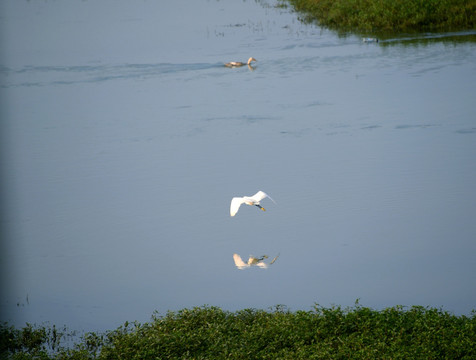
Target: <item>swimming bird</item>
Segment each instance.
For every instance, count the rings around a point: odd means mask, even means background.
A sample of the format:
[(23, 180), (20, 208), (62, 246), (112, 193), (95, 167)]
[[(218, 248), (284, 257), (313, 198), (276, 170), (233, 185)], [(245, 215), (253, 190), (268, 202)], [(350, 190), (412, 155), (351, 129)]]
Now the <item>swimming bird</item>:
[(253, 206), (253, 205), (258, 207), (259, 208), (263, 211), (265, 211), (265, 207), (264, 209), (260, 204), (260, 201), (267, 197), (273, 201), (275, 203), (276, 203), (271, 197), (262, 191), (258, 191), (257, 193), (252, 196), (237, 197), (233, 197), (231, 201), (230, 210), (230, 214), (232, 217), (235, 216), (238, 211), (240, 207), (243, 203), (247, 205)]
[(237, 268), (241, 270), (248, 268), (252, 266), (257, 266), (261, 268), (265, 269), (270, 265), (274, 263), (279, 256), (279, 254), (273, 258), (273, 260), (268, 264), (266, 264), (263, 260), (268, 258), (268, 256), (267, 255), (263, 255), (259, 258), (257, 258), (251, 255), (250, 256), (247, 262), (245, 263), (239, 255), (235, 253), (233, 256), (234, 261)]
[(380, 41), (376, 38), (364, 38), (361, 40), (365, 43), (370, 43), (374, 42), (378, 43)]
[(251, 62), (256, 61), (254, 62), (258, 61), (254, 58), (252, 57), (250, 57), (247, 62), (248, 63), (240, 62), (231, 62), (225, 63), (225, 66), (228, 67), (240, 67), (246, 65), (250, 66)]

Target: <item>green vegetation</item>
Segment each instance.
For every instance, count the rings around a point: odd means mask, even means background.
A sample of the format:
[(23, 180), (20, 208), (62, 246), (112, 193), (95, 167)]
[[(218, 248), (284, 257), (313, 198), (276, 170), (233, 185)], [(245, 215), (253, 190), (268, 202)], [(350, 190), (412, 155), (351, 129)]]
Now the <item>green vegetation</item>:
[(476, 29), (476, 0), (342, 0), (286, 0), (299, 12), (303, 14), (303, 20), (310, 22), (316, 21), (319, 25), (333, 29), (343, 31), (372, 32), (376, 33), (389, 32), (393, 33), (429, 31), (435, 32)]
[(457, 359), (476, 359), (476, 312), (469, 316), (455, 316), (441, 310), (416, 306), (407, 309), (399, 306), (379, 311), (361, 307), (357, 302), (355, 307), (346, 309), (338, 307), (326, 308), (316, 305), (313, 311), (301, 311), (291, 312), (281, 305), (270, 311), (247, 309), (235, 312), (228, 312), (215, 307), (202, 307), (167, 313), (163, 316), (154, 315), (148, 324), (127, 323), (115, 330), (102, 334), (88, 333), (82, 336), (79, 343), (68, 347), (59, 346), (60, 338), (65, 338), (65, 333), (43, 327), (28, 326), (20, 330), (4, 325), (0, 327), (0, 358), (5, 359), (249, 359)]

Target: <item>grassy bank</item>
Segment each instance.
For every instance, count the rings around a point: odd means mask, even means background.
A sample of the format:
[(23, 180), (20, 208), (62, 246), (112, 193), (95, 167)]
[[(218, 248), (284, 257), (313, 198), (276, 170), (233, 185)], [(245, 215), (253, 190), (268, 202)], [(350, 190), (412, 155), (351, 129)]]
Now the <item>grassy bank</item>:
[(168, 313), (164, 316), (154, 316), (150, 322), (144, 324), (132, 323), (103, 334), (88, 333), (72, 348), (66, 349), (61, 347), (59, 337), (65, 335), (42, 327), (29, 327), (19, 330), (6, 326), (1, 327), (1, 358), (12, 359), (255, 359), (448, 359), (476, 359), (476, 312), (469, 316), (455, 316), (438, 309), (418, 307), (405, 308), (395, 307), (378, 311), (357, 305), (347, 310), (339, 307), (326, 308), (316, 305), (313, 311), (300, 311), (292, 312), (278, 306), (272, 311), (248, 309), (230, 313), (214, 307), (203, 307)]
[(476, 29), (476, 0), (402, 0), (398, 1), (392, 0), (286, 0), (293, 6), (295, 10), (301, 13), (303, 20), (311, 22), (315, 21), (322, 26), (337, 30), (348, 31), (381, 33), (382, 32), (400, 33), (407, 32), (439, 32)]

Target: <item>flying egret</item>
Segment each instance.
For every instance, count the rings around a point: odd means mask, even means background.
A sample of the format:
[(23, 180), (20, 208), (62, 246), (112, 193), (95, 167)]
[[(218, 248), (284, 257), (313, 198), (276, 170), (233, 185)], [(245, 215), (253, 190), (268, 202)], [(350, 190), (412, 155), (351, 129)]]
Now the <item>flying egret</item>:
[(262, 191), (258, 191), (255, 195), (251, 196), (237, 197), (233, 197), (230, 207), (230, 214), (232, 217), (235, 216), (238, 211), (242, 203), (252, 206), (252, 205), (256, 206), (265, 212), (265, 208), (264, 208), (260, 205), (260, 201), (267, 197), (273, 201), (275, 203), (276, 203), (271, 197)]
[(245, 263), (239, 255), (235, 253), (233, 256), (234, 261), (237, 268), (241, 270), (248, 268), (252, 266), (257, 266), (261, 268), (265, 269), (270, 265), (274, 263), (279, 256), (279, 254), (273, 258), (271, 262), (268, 264), (263, 261), (263, 260), (268, 258), (268, 256), (267, 255), (263, 255), (259, 258), (257, 258), (251, 255), (250, 256), (247, 262)]
[(236, 67), (240, 67), (246, 65), (250, 66), (251, 62), (256, 61), (254, 62), (258, 61), (254, 58), (252, 57), (250, 57), (246, 63), (242, 62), (234, 62), (234, 61), (226, 63), (225, 64), (226, 67), (230, 67), (231, 68)]

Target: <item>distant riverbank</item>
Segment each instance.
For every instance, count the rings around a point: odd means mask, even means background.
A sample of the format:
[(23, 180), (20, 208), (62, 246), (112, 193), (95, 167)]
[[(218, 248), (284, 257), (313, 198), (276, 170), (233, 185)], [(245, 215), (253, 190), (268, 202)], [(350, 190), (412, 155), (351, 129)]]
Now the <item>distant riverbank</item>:
[(476, 0), (404, 0), (400, 1), (386, 0), (287, 0), (294, 8), (298, 12), (302, 14), (302, 20), (309, 22), (316, 22), (321, 26), (327, 27), (335, 30), (374, 33), (390, 32), (395, 33), (429, 31), (434, 32), (468, 30), (476, 28)]

